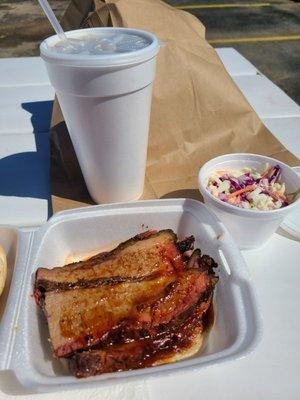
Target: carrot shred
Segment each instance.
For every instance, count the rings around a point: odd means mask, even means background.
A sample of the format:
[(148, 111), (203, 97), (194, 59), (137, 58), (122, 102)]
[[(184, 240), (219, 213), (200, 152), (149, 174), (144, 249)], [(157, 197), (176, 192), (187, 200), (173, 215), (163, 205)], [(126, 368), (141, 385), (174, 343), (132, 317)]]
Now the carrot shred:
[(252, 191), (256, 188), (255, 185), (249, 185), (245, 187), (246, 188), (241, 189), (229, 194), (228, 197), (231, 198), (239, 195), (243, 193)]
[(282, 194), (277, 191), (275, 192), (274, 193), (276, 197), (277, 195), (278, 199), (280, 199), (285, 201), (286, 200), (286, 196)]
[(262, 179), (269, 175), (269, 174), (273, 168), (273, 166), (269, 166), (261, 175), (261, 179)]

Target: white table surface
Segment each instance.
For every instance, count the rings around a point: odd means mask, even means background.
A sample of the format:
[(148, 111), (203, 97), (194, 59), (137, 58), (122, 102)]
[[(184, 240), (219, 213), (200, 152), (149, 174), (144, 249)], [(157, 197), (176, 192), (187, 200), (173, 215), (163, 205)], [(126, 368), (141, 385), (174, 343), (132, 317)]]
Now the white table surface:
[(257, 74), (258, 75), (237, 76), (233, 76), (233, 79), (247, 99), (250, 104), (260, 117), (261, 118), (288, 117), (292, 117), (299, 116), (300, 112), (300, 107), (291, 99), (278, 87), (275, 85), (268, 79), (264, 76)]
[(300, 159), (300, 116), (296, 116), (294, 117), (288, 117), (266, 118), (262, 118), (262, 120), (265, 125), (277, 138), (277, 139), (281, 141), (289, 151), (293, 153)]
[[(0, 373), (0, 399), (20, 398), (53, 400), (58, 397), (63, 400), (100, 399), (141, 399), (162, 400), (171, 398), (175, 400), (207, 398), (211, 400), (216, 399), (275, 399), (296, 400), (300, 399), (300, 343), (299, 339), (300, 325), (300, 294), (299, 290), (300, 274), (299, 262), (300, 256), (300, 242), (279, 230), (262, 249), (243, 252), (257, 290), (264, 323), (264, 337), (254, 352), (248, 357), (222, 365), (162, 378), (156, 377), (137, 383), (122, 385), (116, 384), (110, 388), (89, 389), (82, 391), (62, 392), (58, 394), (37, 394), (27, 393), (8, 372)], [(10, 197), (10, 206), (18, 211), (11, 221), (17, 225), (24, 225), (24, 220), (17, 220), (27, 206), (27, 225), (39, 225), (47, 218), (50, 195), (49, 188), (49, 172), (47, 124), (49, 120), (49, 102), (44, 104), (48, 108), (44, 117), (44, 122), (35, 117), (35, 101), (39, 103), (53, 101), (54, 93), (50, 86), (42, 61), (38, 58), (20, 58), (18, 59), (0, 59), (0, 173), (6, 173), (9, 158), (22, 154), (27, 156), (21, 158), (23, 167), (29, 174), (41, 191), (36, 198), (19, 196), (16, 200)], [(227, 70), (266, 125), (281, 142), (296, 155), (300, 156), (300, 107), (269, 80), (234, 49), (226, 48), (217, 50)], [(0, 188), (0, 222), (5, 214), (7, 202)], [(35, 164), (31, 165), (34, 151), (40, 153), (34, 158)], [(45, 174), (35, 174), (40, 168)], [(30, 107), (21, 105), (31, 102)]]

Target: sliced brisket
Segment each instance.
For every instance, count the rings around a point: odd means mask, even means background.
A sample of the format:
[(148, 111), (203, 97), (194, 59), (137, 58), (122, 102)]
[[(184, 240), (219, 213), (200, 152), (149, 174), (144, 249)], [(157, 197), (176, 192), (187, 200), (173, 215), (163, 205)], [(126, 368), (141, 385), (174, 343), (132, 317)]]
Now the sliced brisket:
[(156, 276), (171, 273), (185, 269), (183, 258), (180, 249), (185, 251), (192, 248), (195, 238), (191, 237), (182, 242), (177, 243), (177, 236), (170, 230), (164, 230), (159, 232), (148, 232), (136, 236), (121, 244), (114, 250), (96, 255), (88, 260), (50, 269), (44, 268), (39, 268), (36, 273), (36, 277), (34, 293), (37, 304), (42, 305), (43, 298), (45, 292), (78, 288), (96, 287), (102, 285), (113, 284), (128, 281), (136, 282)]
[(164, 291), (176, 278), (172, 276), (163, 276), (155, 279), (132, 283), (126, 282), (111, 286), (102, 286), (95, 288), (75, 289), (67, 291), (55, 292), (46, 292), (45, 296), (44, 309), (46, 314), (53, 351), (55, 357), (61, 357), (66, 356), (76, 350), (88, 347), (99, 342), (102, 336), (110, 330), (119, 325), (123, 321), (127, 321), (128, 325), (131, 321), (136, 321), (139, 314), (137, 309), (137, 305), (150, 301), (155, 301), (161, 297)]
[(110, 252), (100, 253), (87, 260), (51, 269), (41, 268), (37, 269), (34, 290), (34, 296), (37, 304), (43, 308), (47, 319), (53, 353), (56, 358), (69, 357), (71, 369), (77, 377), (84, 377), (106, 372), (113, 372), (150, 366), (166, 362), (175, 355), (189, 348), (202, 331), (211, 305), (215, 285), (218, 279), (214, 273), (215, 263), (211, 257), (203, 255), (198, 248), (190, 255), (194, 242), (193, 235), (180, 242), (172, 230), (163, 230), (158, 232), (148, 231), (122, 243)]
[(154, 335), (138, 339), (130, 342), (104, 347), (93, 348), (87, 351), (79, 352), (75, 353), (69, 360), (70, 368), (74, 375), (79, 378), (91, 376), (98, 374), (135, 369), (154, 366), (158, 362), (161, 364), (168, 361), (172, 356), (185, 350), (189, 347), (197, 335), (202, 332), (206, 322), (203, 317), (211, 306), (211, 295), (205, 302), (201, 302), (192, 308), (190, 313), (174, 322), (169, 323)]
[(45, 299), (45, 308), (54, 355), (58, 357), (64, 357), (77, 350), (86, 348), (100, 342), (110, 330), (117, 328), (121, 329), (126, 325), (130, 330), (145, 329), (150, 330), (158, 325), (167, 323), (197, 303), (200, 296), (212, 286), (211, 278), (207, 273), (196, 270), (183, 271), (179, 276), (171, 275), (141, 282), (131, 283), (127, 282), (112, 286), (104, 286), (96, 288), (78, 289), (60, 292), (47, 292)]

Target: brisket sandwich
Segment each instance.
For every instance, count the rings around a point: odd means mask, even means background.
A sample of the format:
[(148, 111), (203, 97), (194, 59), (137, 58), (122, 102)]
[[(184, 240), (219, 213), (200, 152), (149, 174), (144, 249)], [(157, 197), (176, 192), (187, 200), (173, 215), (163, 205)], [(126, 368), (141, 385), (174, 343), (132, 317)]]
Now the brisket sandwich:
[(179, 242), (175, 233), (170, 230), (144, 232), (124, 242), (111, 251), (98, 254), (86, 260), (51, 269), (39, 268), (36, 273), (34, 295), (37, 305), (42, 308), (47, 319), (53, 354), (55, 358), (68, 358), (71, 371), (78, 377), (86, 377), (103, 373), (128, 370), (158, 365), (182, 359), (195, 354), (203, 346), (203, 339), (212, 323), (212, 304), (214, 288), (218, 279), (214, 273), (215, 263), (211, 257), (202, 254), (199, 249), (192, 251), (194, 246), (194, 236), (189, 237)]

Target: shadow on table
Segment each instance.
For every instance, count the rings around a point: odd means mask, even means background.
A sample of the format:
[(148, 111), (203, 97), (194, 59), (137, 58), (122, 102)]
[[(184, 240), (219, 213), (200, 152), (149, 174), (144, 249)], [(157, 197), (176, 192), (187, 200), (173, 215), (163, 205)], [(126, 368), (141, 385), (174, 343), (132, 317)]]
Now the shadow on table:
[(197, 200), (203, 202), (203, 198), (199, 190), (197, 189), (180, 189), (182, 190), (178, 190), (170, 192), (160, 197), (162, 198), (160, 199), (182, 198), (188, 198)]
[[(52, 107), (53, 101), (44, 101), (40, 102), (23, 103), (22, 108), (31, 113), (31, 120), (33, 128), (33, 133), (35, 140), (35, 150), (10, 155), (0, 160), (0, 170), (1, 176), (0, 195), (9, 197), (11, 196), (33, 198), (43, 199), (47, 200), (48, 208), (48, 216), (52, 215), (52, 210), (50, 198), (50, 158), (49, 135)], [(18, 140), (18, 135), (14, 135), (12, 140)]]
[(22, 103), (22, 108), (31, 114), (31, 121), (34, 133), (37, 134), (44, 133), (48, 133), (50, 129), (52, 113), (53, 105), (53, 101), (40, 101), (34, 102)]
[(87, 189), (81, 170), (75, 151), (66, 126), (65, 122), (61, 122), (51, 128), (51, 187), (52, 195), (59, 197), (68, 203), (68, 200), (74, 200), (78, 202), (92, 205), (96, 203), (91, 198)]
[(300, 242), (300, 239), (299, 239), (294, 236), (293, 236), (284, 230), (283, 228), (279, 227), (276, 232), (276, 233), (289, 239), (297, 242)]

